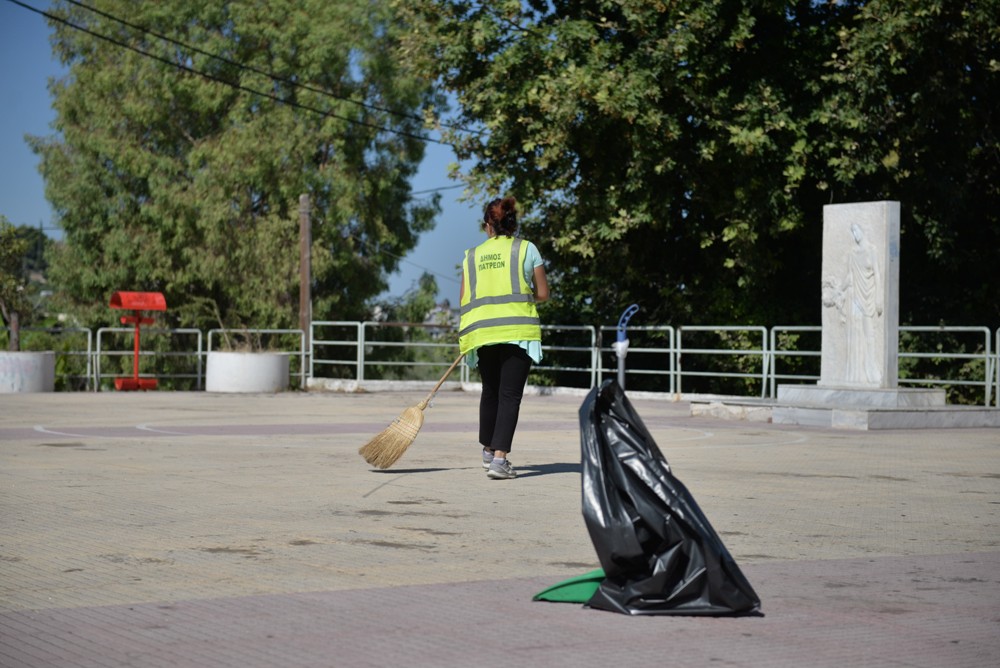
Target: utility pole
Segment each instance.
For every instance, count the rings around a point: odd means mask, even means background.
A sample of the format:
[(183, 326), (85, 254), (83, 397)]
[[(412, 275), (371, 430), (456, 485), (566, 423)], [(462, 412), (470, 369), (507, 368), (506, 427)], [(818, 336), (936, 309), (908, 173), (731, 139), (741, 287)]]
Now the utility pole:
[(305, 344), (308, 351), (310, 344), (310, 335), (312, 315), (311, 300), (311, 231), (310, 202), (308, 194), (301, 194), (299, 200), (299, 235), (300, 269), (299, 323), (299, 327), (305, 334)]

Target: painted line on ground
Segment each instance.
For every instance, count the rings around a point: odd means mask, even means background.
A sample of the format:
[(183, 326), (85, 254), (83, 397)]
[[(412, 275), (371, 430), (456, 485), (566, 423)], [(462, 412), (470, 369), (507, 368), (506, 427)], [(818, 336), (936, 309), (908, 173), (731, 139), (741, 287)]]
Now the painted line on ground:
[(32, 429), (36, 432), (52, 435), (71, 437), (78, 438), (86, 438), (89, 436), (86, 435), (74, 433), (56, 431), (54, 430), (50, 430), (41, 425), (35, 425)]
[(135, 427), (136, 429), (160, 434), (172, 435), (191, 436), (197, 435), (190, 432), (180, 432), (158, 429), (145, 424), (140, 424)]

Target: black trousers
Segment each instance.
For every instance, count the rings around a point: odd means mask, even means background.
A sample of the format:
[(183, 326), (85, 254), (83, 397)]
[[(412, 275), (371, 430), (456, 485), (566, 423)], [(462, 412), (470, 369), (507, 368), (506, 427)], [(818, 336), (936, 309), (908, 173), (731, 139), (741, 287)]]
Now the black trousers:
[(510, 451), (519, 416), (520, 405), (532, 361), (525, 350), (515, 344), (497, 344), (478, 348), (479, 366), (483, 387), (480, 405), (480, 416), (479, 439), (481, 445), (495, 450)]

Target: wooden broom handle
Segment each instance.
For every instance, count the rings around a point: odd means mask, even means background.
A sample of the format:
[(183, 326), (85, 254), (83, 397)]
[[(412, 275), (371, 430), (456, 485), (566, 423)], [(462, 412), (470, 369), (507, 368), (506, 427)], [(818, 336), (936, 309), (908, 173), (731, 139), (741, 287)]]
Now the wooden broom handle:
[(463, 358), (465, 354), (460, 354), (451, 365), (432, 390), (421, 404), (421, 411), (429, 403), (440, 388)]

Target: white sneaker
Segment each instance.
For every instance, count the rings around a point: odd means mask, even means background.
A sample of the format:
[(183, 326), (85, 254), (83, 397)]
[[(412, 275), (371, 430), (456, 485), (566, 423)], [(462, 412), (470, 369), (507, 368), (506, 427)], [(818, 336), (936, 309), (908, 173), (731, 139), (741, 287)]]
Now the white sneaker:
[(499, 460), (494, 459), (491, 463), (487, 472), (487, 476), (492, 479), (512, 479), (517, 477), (517, 473), (513, 468), (509, 460), (505, 459), (501, 464)]

